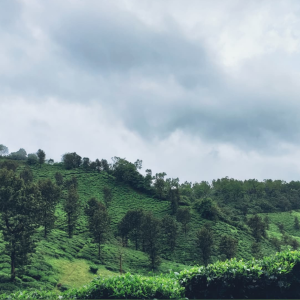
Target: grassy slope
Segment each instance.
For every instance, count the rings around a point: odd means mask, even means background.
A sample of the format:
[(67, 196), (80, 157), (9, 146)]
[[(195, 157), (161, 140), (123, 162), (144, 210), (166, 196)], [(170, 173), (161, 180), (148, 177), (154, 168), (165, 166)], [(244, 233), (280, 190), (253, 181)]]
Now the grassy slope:
[[(85, 218), (81, 216), (73, 239), (68, 239), (65, 231), (65, 219), (60, 205), (57, 209), (57, 216), (56, 229), (51, 232), (45, 241), (42, 236), (42, 231), (37, 234), (38, 245), (36, 254), (34, 254), (32, 266), (28, 269), (23, 281), (27, 281), (25, 285), (34, 287), (42, 282), (46, 288), (53, 288), (58, 282), (64, 286), (77, 287), (90, 281), (94, 275), (89, 272), (89, 264), (95, 264), (99, 266), (98, 275), (107, 276), (117, 274), (119, 269), (118, 253), (119, 248), (114, 238), (114, 234), (118, 222), (129, 209), (140, 208), (151, 211), (158, 217), (162, 217), (169, 212), (169, 203), (155, 199), (133, 190), (129, 187), (116, 181), (113, 177), (105, 173), (86, 172), (81, 169), (67, 171), (60, 165), (43, 165), (42, 169), (38, 167), (32, 168), (35, 180), (46, 178), (54, 179), (54, 174), (58, 171), (62, 172), (64, 179), (68, 179), (75, 175), (78, 181), (78, 190), (82, 206), (93, 196), (103, 202), (102, 188), (106, 185), (113, 189), (113, 201), (109, 210), (112, 220), (112, 231), (109, 239), (103, 247), (102, 252), (102, 261), (98, 261), (96, 246), (92, 241), (87, 231)], [(192, 219), (187, 237), (181, 234), (178, 240), (178, 245), (173, 255), (165, 254), (158, 272), (178, 271), (200, 262), (195, 242), (196, 231), (206, 222), (192, 209)], [(224, 234), (228, 234), (239, 240), (238, 257), (246, 260), (251, 259), (251, 244), (254, 240), (251, 234), (219, 221), (213, 224), (215, 243), (211, 260), (213, 262), (222, 259), (218, 250), (219, 238)], [(150, 271), (148, 267), (148, 259), (145, 253), (133, 250), (133, 246), (125, 249), (123, 267), (126, 272), (146, 274)], [(298, 214), (300, 218), (300, 213), (293, 212), (292, 215), (286, 213), (268, 214), (271, 221), (269, 235), (280, 236), (281, 234), (276, 225), (279, 221), (284, 224), (287, 234), (300, 238), (300, 232), (293, 228), (294, 215)], [(9, 274), (9, 258), (0, 254), (0, 274)], [(263, 255), (269, 255), (277, 252), (268, 240), (262, 241)], [(4, 245), (0, 242), (0, 250)]]

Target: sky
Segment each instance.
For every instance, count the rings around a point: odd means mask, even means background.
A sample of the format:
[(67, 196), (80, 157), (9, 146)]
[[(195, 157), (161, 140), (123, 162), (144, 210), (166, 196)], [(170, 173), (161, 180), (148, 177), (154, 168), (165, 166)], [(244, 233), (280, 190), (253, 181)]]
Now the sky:
[(209, 181), (227, 176), (238, 179), (265, 179), (300, 180), (300, 2), (296, 0), (166, 0), (162, 1), (142, 0), (42, 0), (2, 0), (0, 12), (0, 144), (6, 145), (12, 153), (22, 147), (30, 154), (42, 148), (48, 157), (60, 162), (63, 153), (76, 152), (83, 157), (106, 159), (116, 156), (132, 161), (143, 160), (143, 170), (152, 169), (153, 173), (162, 172), (173, 178), (179, 177), (181, 182)]

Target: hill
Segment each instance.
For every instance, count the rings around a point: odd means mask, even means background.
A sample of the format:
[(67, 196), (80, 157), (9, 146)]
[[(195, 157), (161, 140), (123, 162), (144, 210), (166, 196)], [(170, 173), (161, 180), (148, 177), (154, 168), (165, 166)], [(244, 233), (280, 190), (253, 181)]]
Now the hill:
[[(36, 164), (30, 165), (27, 160), (15, 160), (4, 157), (0, 161), (0, 165), (8, 161), (17, 163), (17, 174), (28, 168), (33, 172), (33, 182), (49, 178), (55, 183), (55, 173), (60, 172), (65, 183), (75, 177), (78, 185), (77, 189), (80, 201), (80, 215), (72, 238), (68, 238), (66, 216), (63, 206), (68, 194), (68, 186), (62, 185), (60, 198), (55, 211), (56, 219), (54, 229), (44, 239), (43, 228), (39, 227), (34, 235), (36, 249), (31, 255), (31, 263), (21, 268), (17, 268), (17, 276), (14, 282), (10, 282), (10, 258), (5, 251), (5, 244), (2, 236), (0, 246), (0, 287), (2, 291), (11, 291), (16, 289), (41, 288), (60, 291), (81, 286), (91, 281), (95, 275), (106, 276), (118, 275), (120, 268), (120, 252), (123, 256), (122, 263), (123, 272), (148, 276), (149, 272), (169, 274), (170, 270), (178, 272), (184, 269), (189, 269), (196, 264), (201, 265), (205, 262), (203, 256), (203, 248), (199, 247), (199, 230), (207, 227), (213, 240), (208, 261), (210, 263), (226, 259), (226, 254), (221, 245), (225, 243), (224, 237), (231, 237), (236, 243), (236, 250), (233, 255), (238, 259), (250, 260), (254, 257), (268, 256), (288, 247), (298, 248), (300, 240), (300, 231), (295, 224), (295, 217), (299, 218), (298, 183), (273, 182), (267, 181), (263, 182), (253, 181), (249, 194), (249, 181), (242, 182), (226, 178), (216, 181), (206, 190), (208, 183), (188, 183), (180, 184), (173, 179), (165, 179), (163, 174), (152, 175), (152, 183), (145, 189), (145, 184), (141, 185), (141, 179), (146, 180), (147, 176), (137, 176), (138, 168), (132, 168), (132, 178), (123, 175), (134, 164), (118, 160), (107, 171), (83, 167), (84, 164), (68, 169), (64, 163), (44, 164), (40, 166)], [(159, 241), (161, 263), (153, 271), (149, 260), (149, 255), (141, 247), (135, 251), (135, 243), (130, 235), (126, 248), (120, 245), (118, 225), (129, 210), (138, 209), (152, 212), (153, 216), (160, 220), (169, 215), (176, 217), (174, 210), (176, 190), (179, 196), (176, 210), (183, 208), (189, 209), (191, 218), (185, 235), (183, 224), (179, 222), (179, 230), (174, 251), (170, 251), (166, 245), (166, 235), (161, 235)], [(112, 201), (107, 210), (110, 217), (110, 229), (106, 240), (101, 249), (101, 260), (97, 254), (97, 245), (89, 232), (87, 219), (84, 210), (89, 200), (94, 197), (104, 204), (104, 186), (112, 191)], [(266, 233), (259, 237), (255, 236), (255, 230), (248, 221), (255, 216), (262, 220)], [(157, 182), (162, 179), (164, 183), (163, 194), (159, 194)], [(256, 188), (253, 192), (254, 183)]]

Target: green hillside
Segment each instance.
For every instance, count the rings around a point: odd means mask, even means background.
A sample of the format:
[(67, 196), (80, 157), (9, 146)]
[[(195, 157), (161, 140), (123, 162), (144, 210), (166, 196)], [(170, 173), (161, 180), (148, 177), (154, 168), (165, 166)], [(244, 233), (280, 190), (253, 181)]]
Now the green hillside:
[[(228, 236), (237, 241), (237, 250), (235, 254), (236, 259), (250, 260), (254, 257), (268, 256), (289, 247), (298, 248), (296, 241), (300, 241), (300, 230), (296, 228), (294, 223), (295, 217), (300, 218), (296, 200), (290, 200), (288, 192), (279, 191), (279, 198), (285, 195), (289, 204), (283, 208), (273, 199), (271, 204), (267, 194), (262, 194), (261, 198), (255, 196), (249, 200), (246, 214), (242, 206), (247, 198), (246, 192), (237, 196), (231, 194), (226, 199), (227, 191), (220, 193), (216, 185), (208, 191), (207, 195), (197, 196), (195, 192), (188, 192), (189, 183), (179, 185), (178, 189), (180, 196), (179, 207), (190, 208), (191, 217), (186, 235), (181, 224), (179, 230), (175, 248), (173, 252), (166, 248), (163, 237), (161, 237), (160, 252), (161, 263), (153, 271), (150, 263), (148, 254), (141, 250), (135, 250), (135, 242), (129, 239), (127, 247), (122, 247), (119, 240), (118, 224), (129, 210), (138, 209), (151, 212), (160, 220), (166, 215), (172, 215), (172, 206), (167, 194), (160, 197), (152, 190), (148, 191), (133, 185), (130, 181), (120, 180), (119, 175), (116, 170), (110, 172), (87, 169), (82, 166), (68, 170), (63, 163), (43, 164), (40, 168), (39, 164), (29, 165), (25, 160), (15, 160), (18, 164), (17, 174), (26, 168), (32, 169), (34, 182), (48, 178), (55, 182), (55, 174), (60, 171), (65, 182), (76, 176), (78, 184), (78, 191), (80, 203), (80, 216), (72, 238), (68, 238), (66, 217), (63, 207), (68, 191), (67, 185), (62, 186), (60, 200), (56, 207), (56, 219), (54, 229), (44, 238), (42, 226), (36, 230), (34, 237), (36, 244), (35, 252), (30, 255), (31, 259), (30, 263), (21, 268), (17, 268), (17, 276), (14, 282), (10, 282), (10, 257), (4, 252), (5, 244), (2, 236), (0, 246), (0, 290), (5, 291), (12, 291), (18, 289), (40, 288), (59, 292), (71, 288), (77, 288), (89, 282), (96, 276), (107, 277), (119, 274), (120, 266), (119, 255), (123, 252), (122, 271), (147, 276), (154, 274), (169, 274), (171, 269), (175, 273), (204, 263), (202, 255), (197, 242), (197, 234), (201, 228), (209, 228), (213, 243), (208, 262), (212, 263), (227, 259), (220, 246), (223, 242), (224, 236)], [(111, 219), (110, 228), (107, 239), (102, 246), (100, 260), (97, 254), (97, 245), (94, 241), (88, 229), (88, 224), (84, 209), (90, 199), (94, 197), (104, 204), (103, 187), (108, 187), (112, 190), (113, 199), (108, 209), (108, 213)], [(257, 243), (253, 231), (249, 226), (248, 220), (255, 215), (268, 223), (267, 235), (261, 237)], [(199, 209), (202, 200), (210, 198), (216, 207), (215, 217), (204, 217), (203, 210)], [(269, 212), (258, 206), (259, 201), (269, 208)], [(7, 158), (1, 158), (0, 162), (8, 161)], [(95, 269), (93, 274), (91, 266)], [(255, 249), (253, 245), (259, 245)], [(287, 189), (283, 182), (282, 186)]]

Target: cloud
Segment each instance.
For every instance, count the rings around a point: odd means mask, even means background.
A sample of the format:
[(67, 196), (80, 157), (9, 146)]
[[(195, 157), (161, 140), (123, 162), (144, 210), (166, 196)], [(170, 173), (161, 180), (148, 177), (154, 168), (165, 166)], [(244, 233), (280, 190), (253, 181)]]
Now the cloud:
[[(76, 135), (68, 137), (73, 125), (62, 118), (64, 114), (68, 120), (73, 120), (72, 111), (81, 125), (77, 130), (83, 135), (95, 126), (106, 128), (100, 135), (108, 142), (107, 134), (110, 122), (116, 122), (113, 132), (117, 139), (114, 148), (107, 148), (115, 154), (117, 148), (123, 149), (125, 157), (132, 157), (126, 138), (144, 151), (135, 153), (141, 160), (145, 149), (150, 149), (159, 156), (164, 148), (174, 147), (182, 150), (169, 154), (170, 161), (185, 153), (208, 168), (206, 162), (224, 169), (230, 168), (228, 163), (230, 154), (245, 163), (250, 171), (249, 160), (255, 161), (253, 171), (260, 172), (259, 164), (267, 165), (266, 157), (280, 158), (286, 162), (298, 152), (300, 122), (297, 113), (300, 108), (299, 95), (299, 62), (300, 38), (298, 31), (300, 19), (298, 15), (300, 6), (296, 0), (251, 2), (242, 5), (237, 1), (190, 1), (188, 5), (180, 1), (166, 1), (155, 3), (147, 0), (131, 1), (90, 1), (88, 5), (80, 0), (54, 1), (21, 0), (4, 2), (6, 14), (0, 13), (0, 37), (3, 42), (0, 51), (0, 102), (3, 111), (13, 115), (6, 103), (16, 108), (20, 103), (27, 115), (16, 109), (16, 124), (10, 125), (11, 137), (16, 135), (20, 121), (27, 123), (22, 130), (24, 137), (20, 141), (30, 147), (29, 142), (40, 148), (46, 146), (57, 156), (55, 148), (43, 141), (50, 136), (61, 136), (56, 141), (51, 137), (53, 144), (61, 145), (60, 155), (68, 149), (67, 144), (76, 151)], [(59, 110), (59, 102), (64, 113), (55, 115), (54, 108)], [(86, 138), (86, 145), (101, 145)], [(195, 153), (202, 151), (206, 154), (197, 159)], [(238, 169), (237, 163), (235, 174), (241, 174), (246, 171)], [(65, 132), (66, 139), (57, 133), (60, 129)], [(173, 170), (173, 163), (161, 162)], [(33, 128), (36, 138), (30, 135)], [(93, 151), (83, 155), (95, 155)], [(196, 169), (192, 168), (192, 173), (196, 175)], [(89, 115), (93, 115), (91, 125)], [(39, 139), (43, 145), (37, 145)]]

